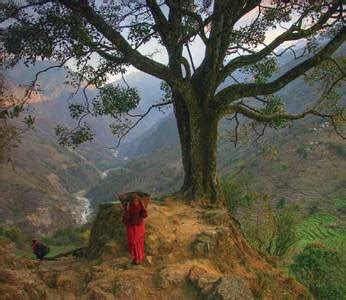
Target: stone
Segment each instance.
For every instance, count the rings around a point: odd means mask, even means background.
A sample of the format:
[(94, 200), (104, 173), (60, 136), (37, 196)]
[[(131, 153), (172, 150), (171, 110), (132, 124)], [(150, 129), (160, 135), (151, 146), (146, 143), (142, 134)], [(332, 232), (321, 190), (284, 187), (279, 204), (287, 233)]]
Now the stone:
[(212, 289), (215, 283), (216, 282), (217, 282), (220, 277), (219, 275), (212, 273), (208, 272), (206, 269), (196, 266), (194, 266), (194, 267), (190, 269), (189, 275), (189, 279), (195, 286), (200, 292), (200, 293), (204, 296), (211, 292)]
[(253, 300), (254, 297), (246, 281), (240, 277), (232, 275), (226, 275), (228, 276), (221, 277), (214, 285), (210, 292), (206, 298), (206, 300)]
[(98, 213), (92, 227), (88, 247), (86, 251), (86, 256), (90, 259), (95, 259), (100, 257), (104, 254), (107, 256), (111, 255), (115, 257), (122, 256), (127, 253), (127, 244), (124, 224), (122, 222), (122, 207), (120, 202), (109, 202), (100, 204)]
[(170, 286), (177, 286), (185, 282), (188, 277), (191, 266), (187, 264), (174, 264), (166, 267), (161, 270), (158, 275), (158, 284), (160, 288), (167, 288)]
[(209, 253), (215, 248), (217, 239), (217, 234), (214, 230), (213, 232), (203, 232), (197, 235), (195, 240), (192, 244), (192, 249), (193, 253), (197, 256), (208, 256)]

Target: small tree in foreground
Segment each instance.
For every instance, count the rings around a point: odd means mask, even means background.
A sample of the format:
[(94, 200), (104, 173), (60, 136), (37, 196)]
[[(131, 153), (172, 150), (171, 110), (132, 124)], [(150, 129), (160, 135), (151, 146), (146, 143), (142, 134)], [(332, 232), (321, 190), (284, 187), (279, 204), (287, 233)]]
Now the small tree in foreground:
[[(283, 128), (288, 122), (312, 115), (327, 118), (336, 129), (339, 121), (344, 119), (343, 110), (338, 103), (334, 92), (345, 80), (345, 59), (331, 57), (345, 40), (344, 13), (343, 1), (274, 1), (243, 0), (236, 1), (222, 0), (117, 0), (105, 5), (95, 5), (95, 1), (78, 0), (28, 1), (22, 6), (1, 4), (1, 19), (5, 28), (4, 45), (14, 64), (21, 59), (33, 64), (38, 59), (48, 59), (56, 61), (57, 65), (41, 71), (37, 76), (51, 69), (62, 66), (73, 60), (76, 70), (68, 81), (84, 92), (85, 103), (70, 104), (71, 115), (78, 121), (77, 127), (71, 131), (63, 126), (56, 128), (62, 142), (76, 144), (93, 138), (85, 119), (89, 116), (109, 115), (118, 121), (110, 127), (119, 137), (119, 141), (153, 109), (172, 104), (174, 108), (180, 139), (185, 177), (181, 192), (189, 198), (206, 198), (213, 202), (218, 199), (219, 187), (216, 171), (216, 155), (218, 122), (227, 115), (235, 122), (235, 143), (240, 115), (254, 121), (254, 129), (260, 136), (266, 127)], [(146, 113), (137, 116), (130, 113), (138, 104), (139, 98), (134, 88), (106, 85), (107, 75), (124, 74), (128, 66), (132, 66), (163, 81), (164, 96), (161, 102), (152, 105)], [(280, 98), (275, 93), (303, 74), (308, 74), (312, 81), (317, 81), (324, 92), (322, 97), (305, 110), (296, 114), (288, 114)], [(296, 60), (283, 72), (277, 72), (277, 58), (290, 52)], [(101, 93), (93, 99), (89, 99), (86, 91), (89, 86), (97, 86)], [(305, 41), (303, 50), (298, 53), (292, 45), (301, 40)], [(155, 59), (156, 50), (161, 51), (166, 60), (165, 64)], [(204, 52), (201, 62), (196, 62), (196, 49)], [(240, 71), (248, 76), (248, 81), (242, 81), (236, 76)], [(156, 48), (148, 54), (149, 42)]]

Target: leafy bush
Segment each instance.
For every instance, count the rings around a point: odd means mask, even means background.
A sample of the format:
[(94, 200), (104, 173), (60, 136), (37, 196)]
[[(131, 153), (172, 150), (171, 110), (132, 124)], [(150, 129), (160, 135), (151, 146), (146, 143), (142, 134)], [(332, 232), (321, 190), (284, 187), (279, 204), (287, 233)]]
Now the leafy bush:
[(284, 256), (297, 240), (295, 226), (297, 222), (295, 208), (293, 207), (289, 207), (278, 212), (275, 212), (272, 208), (267, 198), (262, 202), (253, 213), (254, 220), (249, 220), (243, 223), (244, 233), (251, 244), (261, 253), (267, 255)]
[(223, 193), (226, 205), (229, 211), (234, 212), (237, 208), (241, 207), (245, 207), (251, 205), (255, 200), (258, 196), (256, 193), (249, 191), (247, 182), (248, 181), (244, 180), (240, 183), (231, 178), (226, 178), (221, 181), (221, 186)]
[(346, 204), (342, 204), (344, 205), (341, 205), (337, 207), (337, 211), (338, 211), (343, 214), (346, 214)]
[(335, 204), (337, 211), (339, 211), (341, 213), (346, 214), (346, 198), (339, 198), (335, 200)]
[(88, 240), (90, 232), (89, 230), (82, 228), (67, 228), (63, 229), (58, 229), (53, 235), (44, 237), (43, 240), (46, 243), (52, 245), (57, 245), (57, 246), (73, 244), (78, 245), (85, 244)]
[(296, 150), (296, 153), (301, 157), (305, 159), (307, 159), (308, 155), (308, 153), (307, 146), (302, 144), (303, 145), (299, 145)]
[(346, 278), (344, 275), (344, 271), (346, 268), (346, 264), (340, 257), (339, 253), (320, 244), (310, 244), (305, 247), (301, 253), (294, 257), (293, 263), (290, 267), (290, 270), (300, 282), (307, 286), (313, 295), (318, 299), (330, 299), (337, 300), (346, 299)]
[(276, 220), (276, 233), (273, 245), (275, 246), (271, 250), (273, 255), (280, 256), (284, 256), (297, 240), (295, 226), (297, 221), (294, 209), (291, 208), (279, 213), (275, 216)]
[(341, 143), (337, 143), (330, 142), (326, 144), (329, 146), (328, 147), (332, 150), (338, 155), (342, 158), (345, 158), (346, 160), (346, 147), (345, 145)]
[(0, 229), (0, 236), (4, 237), (12, 242), (19, 248), (23, 248), (28, 241), (28, 240), (21, 230), (18, 228), (14, 226), (10, 226), (4, 227), (6, 226), (1, 226)]
[(276, 209), (282, 209), (286, 206), (287, 202), (286, 198), (283, 197), (282, 196), (276, 204)]
[(312, 204), (309, 208), (308, 212), (310, 215), (314, 215), (320, 212), (321, 211), (318, 205), (319, 204), (313, 203), (315, 204)]

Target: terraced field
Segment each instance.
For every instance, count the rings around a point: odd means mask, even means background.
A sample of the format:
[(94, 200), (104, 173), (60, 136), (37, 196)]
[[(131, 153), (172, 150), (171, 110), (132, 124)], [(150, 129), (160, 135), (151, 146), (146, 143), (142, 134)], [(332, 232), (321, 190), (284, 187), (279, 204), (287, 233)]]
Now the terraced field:
[(304, 246), (309, 243), (318, 241), (328, 246), (335, 248), (341, 247), (346, 241), (346, 224), (340, 219), (335, 216), (328, 214), (318, 214), (308, 218), (297, 226), (297, 233), (298, 241), (296, 246), (299, 248), (305, 247)]

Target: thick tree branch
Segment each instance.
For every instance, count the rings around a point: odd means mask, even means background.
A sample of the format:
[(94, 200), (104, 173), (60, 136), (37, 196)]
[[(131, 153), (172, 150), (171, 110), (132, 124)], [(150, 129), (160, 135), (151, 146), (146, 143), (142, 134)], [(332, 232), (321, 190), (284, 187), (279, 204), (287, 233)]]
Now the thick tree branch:
[(122, 53), (126, 61), (138, 69), (144, 72), (166, 81), (173, 85), (178, 86), (183, 85), (183, 81), (178, 78), (172, 73), (168, 67), (149, 58), (143, 55), (132, 47), (120, 33), (112, 28), (112, 27), (88, 5), (82, 6), (71, 1), (65, 0), (59, 0), (60, 3), (73, 11), (77, 15), (83, 18), (93, 26), (106, 38), (117, 47), (117, 50)]
[(168, 23), (166, 18), (160, 8), (160, 7), (155, 0), (146, 0), (147, 6), (148, 6), (151, 13), (155, 22), (155, 28), (159, 33), (164, 44), (167, 47), (169, 44), (167, 39), (168, 37), (167, 32), (168, 34)]
[(267, 83), (260, 84), (252, 83), (234, 84), (224, 89), (217, 94), (215, 98), (214, 107), (215, 108), (222, 111), (230, 103), (238, 99), (242, 98), (273, 94), (281, 89), (290, 82), (302, 75), (309, 70), (319, 64), (324, 60), (328, 59), (341, 45), (346, 40), (346, 30), (344, 26), (335, 36), (332, 40), (330, 40), (326, 46), (312, 57), (299, 64), (288, 71), (275, 80)]
[(314, 25), (307, 29), (303, 30), (298, 26), (302, 21), (305, 16), (305, 14), (302, 15), (297, 22), (293, 25), (285, 32), (272, 41), (271, 43), (261, 50), (254, 54), (245, 56), (240, 56), (230, 61), (227, 65), (223, 67), (219, 74), (220, 74), (218, 80), (219, 84), (223, 82), (227, 76), (237, 69), (246, 66), (253, 64), (263, 59), (267, 56), (271, 54), (276, 48), (286, 41), (290, 41), (305, 38), (309, 36), (322, 28), (323, 26), (337, 10), (339, 4), (333, 4), (320, 18)]

